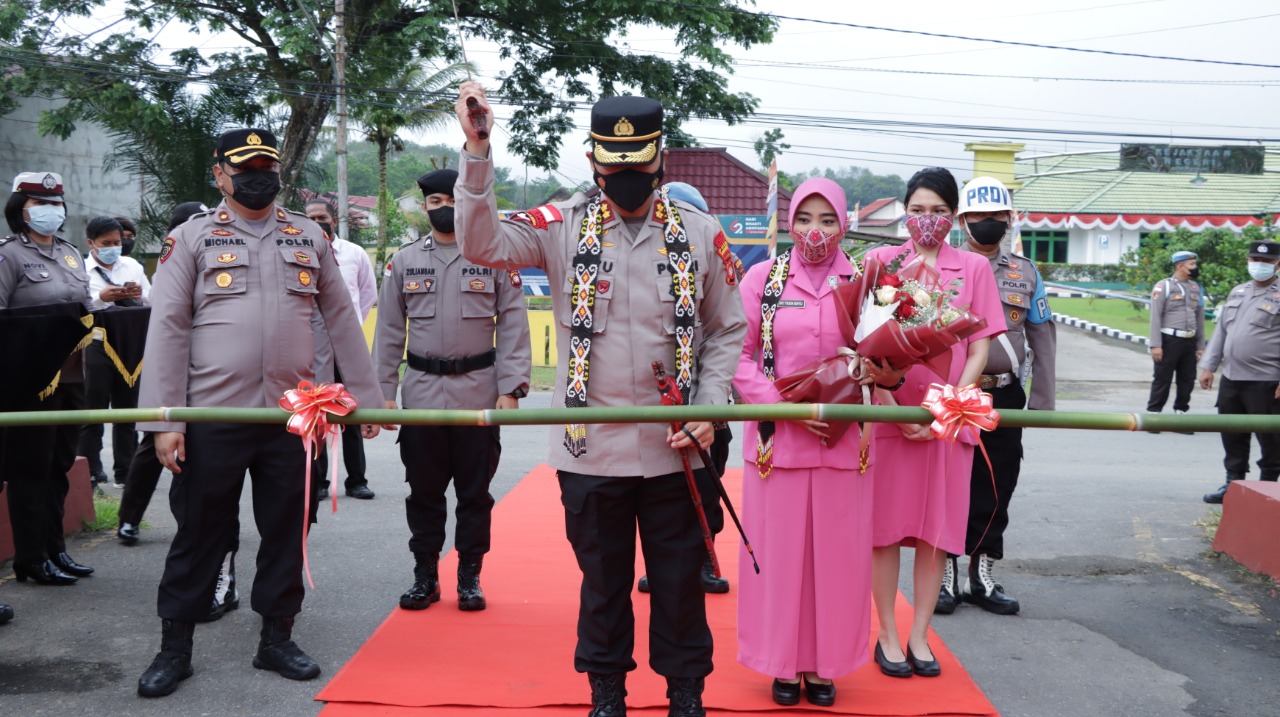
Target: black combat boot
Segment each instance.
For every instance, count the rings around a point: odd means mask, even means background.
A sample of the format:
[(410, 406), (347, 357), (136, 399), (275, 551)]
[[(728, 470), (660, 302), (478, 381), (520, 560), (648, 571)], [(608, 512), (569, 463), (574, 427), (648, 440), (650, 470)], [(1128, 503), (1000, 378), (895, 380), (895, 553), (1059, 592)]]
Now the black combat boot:
[(667, 696), (670, 701), (668, 717), (705, 717), (706, 713), (702, 703), (702, 696), (704, 688), (704, 678), (679, 678), (667, 677)]
[(218, 620), (228, 612), (238, 609), (239, 603), (239, 598), (236, 586), (234, 563), (234, 550), (227, 553), (221, 567), (218, 581), (216, 585), (209, 612), (197, 622), (210, 622)]
[(1260, 476), (1260, 481), (1271, 482), (1277, 482), (1280, 477), (1280, 473), (1268, 471), (1263, 471)]
[(592, 710), (588, 713), (588, 717), (625, 717), (626, 713), (625, 698), (627, 694), (625, 687), (625, 673), (608, 674), (588, 673), (588, 677), (591, 689)]
[(1220, 504), (1222, 503), (1231, 482), (1244, 479), (1244, 473), (1226, 472), (1226, 482), (1217, 490), (1212, 493), (1206, 494), (1203, 497), (1204, 502), (1211, 504)]
[(440, 600), (440, 590), (438, 576), (438, 567), (439, 553), (415, 553), (415, 567), (414, 571), (415, 581), (411, 588), (400, 597), (400, 607), (404, 609), (415, 610), (427, 609), (431, 604)]
[(486, 609), (487, 605), (484, 594), (479, 583), (479, 577), (484, 559), (482, 554), (472, 555), (460, 554), (457, 572), (457, 582), (458, 604), (459, 609), (465, 611), (478, 611)]
[(290, 680), (308, 680), (317, 677), (321, 671), (319, 665), (301, 650), (291, 638), (294, 617), (264, 617), (259, 648), (252, 662), (255, 668), (274, 671)]
[(143, 675), (139, 678), (137, 692), (141, 697), (159, 697), (169, 695), (176, 690), (180, 682), (192, 676), (193, 672), (191, 661), (193, 643), (194, 623), (164, 619), (162, 623), (162, 634), (161, 649)]
[(985, 554), (980, 554), (970, 560), (968, 588), (963, 597), (964, 601), (974, 604), (991, 613), (1001, 615), (1013, 615), (1019, 611), (1020, 606), (1017, 600), (1005, 594), (1001, 585), (993, 580), (993, 570), (995, 559)]
[(730, 589), (729, 581), (725, 578), (716, 576), (713, 564), (709, 553), (701, 569), (701, 583), (704, 593), (717, 594), (721, 594), (728, 593)]
[(934, 614), (948, 615), (953, 613), (959, 604), (957, 585), (958, 575), (958, 557), (948, 556), (944, 563), (944, 572), (938, 599), (934, 609)]

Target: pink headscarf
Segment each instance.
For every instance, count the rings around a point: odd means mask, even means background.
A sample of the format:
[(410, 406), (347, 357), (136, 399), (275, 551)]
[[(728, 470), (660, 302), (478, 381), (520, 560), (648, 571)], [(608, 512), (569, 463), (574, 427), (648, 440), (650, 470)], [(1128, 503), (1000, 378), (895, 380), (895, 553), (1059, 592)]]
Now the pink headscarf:
[(844, 190), (833, 180), (825, 178), (811, 178), (800, 184), (793, 192), (789, 209), (789, 226), (794, 225), (796, 211), (803, 201), (813, 195), (820, 195), (830, 203), (834, 210), (840, 223), (840, 235), (844, 234), (847, 228), (848, 219), (847, 214), (847, 201)]

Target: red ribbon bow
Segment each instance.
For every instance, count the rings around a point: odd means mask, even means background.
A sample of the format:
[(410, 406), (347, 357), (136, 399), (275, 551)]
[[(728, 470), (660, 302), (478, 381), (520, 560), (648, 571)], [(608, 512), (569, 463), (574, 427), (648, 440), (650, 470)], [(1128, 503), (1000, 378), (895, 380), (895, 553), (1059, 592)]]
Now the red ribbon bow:
[[(340, 383), (314, 385), (308, 381), (301, 381), (296, 389), (287, 390), (279, 402), (279, 407), (292, 413), (287, 425), (288, 431), (301, 437), (306, 455), (302, 547), (305, 572), (310, 586), (315, 589), (308, 566), (307, 539), (310, 522), (310, 499), (312, 479), (312, 465), (317, 443), (324, 441), (329, 445), (329, 481), (335, 484), (337, 473), (337, 443), (343, 426), (328, 424), (327, 415), (345, 416), (357, 408), (358, 402)], [(337, 512), (337, 492), (333, 491), (332, 511)]]
[(963, 427), (971, 426), (984, 431), (994, 430), (998, 425), (1001, 415), (994, 409), (991, 395), (982, 391), (973, 384), (959, 389), (953, 386), (934, 383), (930, 387), (922, 404), (935, 417), (929, 429), (935, 438), (944, 438), (954, 443)]

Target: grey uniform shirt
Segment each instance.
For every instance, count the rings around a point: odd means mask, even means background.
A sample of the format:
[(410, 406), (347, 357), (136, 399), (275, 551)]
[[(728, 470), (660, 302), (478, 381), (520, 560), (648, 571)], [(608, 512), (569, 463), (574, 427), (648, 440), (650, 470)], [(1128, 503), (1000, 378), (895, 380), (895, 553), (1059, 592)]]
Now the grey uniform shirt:
[(1215, 371), (1221, 365), (1224, 377), (1238, 381), (1280, 381), (1280, 280), (1274, 280), (1260, 287), (1255, 281), (1249, 281), (1232, 289), (1217, 320), (1217, 327), (1199, 366), (1202, 370)]
[[(1024, 376), (1030, 348), (1032, 388), (1027, 407), (1033, 410), (1054, 410), (1056, 403), (1056, 326), (1049, 308), (1042, 278), (1033, 261), (1026, 257), (1001, 249), (990, 261), (1005, 317), (1007, 332), (992, 341), (983, 373), (994, 375), (1012, 372), (1016, 369), (1008, 351), (1016, 358), (1018, 372)], [(969, 250), (967, 243), (962, 249)]]
[[(194, 216), (165, 239), (153, 284), (151, 313), (139, 402), (141, 407), (274, 407), (286, 390), (296, 388), (301, 380), (313, 381), (314, 342), (310, 320), (315, 305), (323, 316), (347, 385), (362, 409), (383, 407), (369, 353), (352, 303), (322, 230), (303, 215), (276, 207), (259, 229), (235, 214), (223, 203), (215, 210)], [(142, 431), (185, 431), (185, 424), (174, 422), (138, 423)]]
[(520, 274), (474, 264), (462, 257), (457, 246), (437, 244), (430, 235), (401, 248), (392, 258), (384, 274), (379, 301), (378, 325), (375, 340), (375, 363), (384, 398), (395, 401), (399, 366), (406, 347), (406, 324), (409, 351), (422, 357), (457, 358), (478, 355), (496, 348), (496, 365), (462, 374), (438, 375), (405, 368), (402, 407), (413, 409), (493, 409), (499, 395), (528, 389), (531, 360), (530, 333)]
[[(76, 246), (59, 237), (54, 237), (51, 246), (42, 247), (24, 234), (0, 238), (0, 309), (8, 309), (64, 303), (78, 302), (91, 309), (88, 277), (83, 260)], [(63, 366), (59, 381), (67, 383), (83, 383), (82, 352), (76, 351), (69, 356)]]
[[(648, 406), (661, 405), (650, 363), (662, 359), (670, 373), (674, 370), (675, 336), (674, 300), (663, 238), (663, 225), (651, 215), (634, 235), (614, 212), (605, 225), (593, 318), (595, 335), (589, 360), (588, 406)], [(493, 161), (463, 152), (455, 191), (457, 239), (469, 261), (502, 269), (539, 267), (549, 276), (560, 353), (553, 406), (563, 406), (570, 341), (571, 273), (588, 198), (583, 194), (523, 214), (527, 221), (500, 220), (496, 212)], [(719, 223), (687, 204), (676, 202), (694, 257), (697, 312), (694, 379), (689, 403), (703, 405), (727, 405), (746, 327), (735, 276), (732, 282), (715, 246)], [(549, 464), (558, 469), (593, 475), (650, 477), (682, 471), (680, 456), (667, 445), (665, 424), (588, 424), (586, 453), (576, 459), (562, 446), (563, 426), (551, 427)]]
[(1198, 283), (1192, 280), (1182, 281), (1169, 277), (1158, 282), (1153, 288), (1150, 309), (1149, 348), (1162, 348), (1164, 337), (1161, 330), (1166, 328), (1184, 331), (1195, 331), (1197, 350), (1205, 349), (1204, 310), (1204, 300), (1202, 290)]

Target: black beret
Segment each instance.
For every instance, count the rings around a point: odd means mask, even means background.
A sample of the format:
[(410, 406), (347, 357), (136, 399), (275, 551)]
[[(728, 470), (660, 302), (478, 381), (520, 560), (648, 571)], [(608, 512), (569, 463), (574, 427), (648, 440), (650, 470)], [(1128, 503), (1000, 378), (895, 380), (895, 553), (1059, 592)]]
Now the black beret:
[(263, 156), (276, 161), (280, 161), (277, 138), (268, 130), (260, 128), (244, 128), (227, 131), (218, 138), (214, 154), (215, 160), (219, 162), (226, 161), (235, 167), (254, 157)]
[(208, 211), (208, 207), (202, 203), (197, 201), (185, 202), (174, 207), (171, 213), (171, 218), (168, 227), (170, 231), (182, 224), (196, 214)]
[(436, 193), (454, 196), (454, 189), (458, 176), (458, 171), (451, 169), (440, 169), (422, 176), (416, 181), (424, 197)]
[(592, 107), (591, 120), (592, 156), (596, 163), (602, 165), (645, 165), (657, 158), (662, 135), (663, 111), (661, 103), (649, 98), (633, 96), (621, 96), (601, 99)]

